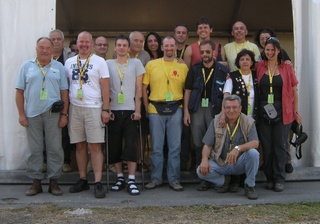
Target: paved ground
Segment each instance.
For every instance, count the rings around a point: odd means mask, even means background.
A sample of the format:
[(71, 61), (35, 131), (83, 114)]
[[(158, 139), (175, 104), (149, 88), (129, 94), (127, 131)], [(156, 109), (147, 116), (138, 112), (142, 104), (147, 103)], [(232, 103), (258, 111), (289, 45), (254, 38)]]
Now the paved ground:
[(258, 200), (248, 200), (244, 195), (243, 188), (237, 193), (231, 193), (219, 194), (213, 189), (203, 192), (196, 191), (196, 184), (184, 184), (185, 189), (181, 192), (175, 192), (165, 185), (163, 187), (152, 190), (143, 190), (139, 196), (131, 196), (124, 190), (120, 192), (113, 192), (109, 191), (106, 198), (102, 199), (96, 199), (93, 195), (93, 186), (87, 191), (74, 194), (69, 193), (68, 189), (72, 185), (60, 185), (64, 193), (62, 196), (53, 196), (47, 192), (48, 185), (43, 186), (44, 192), (35, 196), (28, 197), (23, 194), (29, 187), (29, 185), (12, 185), (0, 184), (0, 208), (17, 208), (45, 204), (49, 204), (79, 208), (104, 207), (150, 206), (184, 206), (204, 204), (207, 205), (226, 205), (249, 204), (263, 204), (301, 202), (309, 202), (320, 201), (320, 181), (306, 181), (302, 182), (286, 182), (284, 191), (280, 193), (264, 189), (265, 183), (258, 183), (256, 189), (259, 196)]
[[(258, 200), (248, 200), (244, 195), (244, 191), (242, 187), (238, 193), (231, 193), (219, 194), (213, 189), (203, 192), (196, 191), (196, 188), (198, 180), (195, 175), (187, 171), (181, 173), (181, 182), (185, 189), (181, 192), (175, 192), (170, 189), (168, 185), (152, 190), (143, 190), (139, 196), (131, 196), (124, 190), (120, 192), (115, 192), (109, 191), (105, 199), (98, 199), (94, 198), (92, 184), (90, 190), (84, 192), (73, 194), (69, 193), (69, 187), (79, 179), (78, 172), (74, 172), (63, 174), (59, 180), (60, 186), (64, 193), (62, 196), (54, 196), (48, 193), (48, 180), (43, 181), (43, 188), (44, 192), (38, 195), (30, 197), (25, 196), (25, 192), (30, 186), (31, 182), (24, 170), (12, 171), (0, 171), (0, 208), (9, 207), (16, 208), (44, 204), (51, 204), (61, 206), (68, 206), (77, 208), (100, 207), (115, 207), (138, 206), (183, 206), (203, 204), (210, 205), (256, 204), (285, 203), (311, 201), (320, 201), (320, 167), (307, 167), (305, 168), (296, 168), (292, 174), (287, 174), (286, 178), (288, 181), (285, 185), (285, 190), (279, 193), (265, 189), (265, 177), (261, 170), (256, 177), (257, 183), (256, 189), (259, 197)], [(142, 189), (142, 176), (138, 171), (136, 176), (139, 189)], [(110, 183), (116, 182), (116, 175), (110, 172)], [(150, 181), (150, 173), (145, 173), (144, 178), (146, 184)], [(88, 181), (93, 180), (93, 174), (91, 171), (88, 176)], [(104, 171), (103, 178), (104, 185), (106, 188), (106, 175)]]

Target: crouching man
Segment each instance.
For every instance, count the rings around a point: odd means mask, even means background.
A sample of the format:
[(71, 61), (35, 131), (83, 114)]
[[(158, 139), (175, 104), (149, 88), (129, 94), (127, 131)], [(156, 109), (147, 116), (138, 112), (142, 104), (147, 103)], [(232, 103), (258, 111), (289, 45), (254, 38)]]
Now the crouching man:
[[(202, 153), (202, 159), (197, 171), (199, 178), (213, 183), (218, 187), (227, 187), (229, 183), (230, 179), (229, 175), (240, 175), (244, 173), (246, 174), (245, 185), (245, 195), (250, 199), (257, 199), (258, 197), (254, 188), (255, 186), (255, 179), (259, 165), (259, 152), (255, 149), (259, 146), (259, 142), (254, 120), (241, 112), (241, 99), (235, 95), (230, 95), (224, 98), (223, 104), (224, 110), (212, 120), (203, 140), (204, 145)], [(221, 113), (225, 113), (226, 117), (226, 124), (224, 127), (219, 124)]]

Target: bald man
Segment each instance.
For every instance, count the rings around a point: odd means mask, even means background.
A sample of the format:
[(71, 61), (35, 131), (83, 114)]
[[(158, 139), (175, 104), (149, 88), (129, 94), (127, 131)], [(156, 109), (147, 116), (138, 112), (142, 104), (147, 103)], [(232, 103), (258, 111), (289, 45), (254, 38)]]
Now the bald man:
[(101, 183), (103, 163), (103, 156), (101, 148), (101, 144), (104, 140), (105, 131), (103, 127), (110, 119), (110, 114), (109, 99), (110, 95), (109, 80), (109, 72), (108, 67), (104, 59), (96, 55), (91, 53), (93, 45), (92, 35), (86, 31), (79, 34), (77, 40), (77, 46), (80, 54), (67, 60), (65, 64), (65, 68), (70, 85), (69, 90), (70, 107), (69, 126), (70, 142), (76, 144), (76, 156), (80, 177), (79, 181), (75, 185), (68, 190), (72, 193), (75, 193), (90, 189), (89, 188), (87, 177), (87, 170), (88, 158), (87, 143), (91, 153), (91, 160), (95, 181), (94, 194), (96, 198), (105, 198), (105, 191)]
[(231, 72), (238, 70), (238, 69), (235, 64), (235, 60), (237, 55), (241, 50), (245, 48), (254, 52), (255, 56), (255, 61), (259, 61), (260, 59), (260, 53), (259, 49), (257, 45), (245, 39), (248, 33), (248, 31), (246, 26), (242, 21), (238, 21), (233, 24), (231, 35), (234, 36), (234, 41), (225, 45), (224, 47), (227, 60), (230, 71)]

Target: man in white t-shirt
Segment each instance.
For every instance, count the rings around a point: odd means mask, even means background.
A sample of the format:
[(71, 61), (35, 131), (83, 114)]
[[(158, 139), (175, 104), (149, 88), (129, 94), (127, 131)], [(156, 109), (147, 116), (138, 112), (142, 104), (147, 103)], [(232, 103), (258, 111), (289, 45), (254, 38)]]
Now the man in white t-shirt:
[(79, 54), (69, 59), (65, 63), (65, 67), (69, 82), (70, 115), (69, 126), (70, 142), (76, 144), (76, 156), (80, 177), (79, 181), (75, 185), (68, 190), (72, 193), (75, 193), (89, 189), (87, 178), (87, 169), (88, 159), (87, 144), (91, 154), (91, 161), (95, 179), (95, 184), (94, 193), (96, 198), (101, 198), (105, 197), (105, 191), (101, 183), (103, 163), (103, 155), (100, 144), (104, 142), (104, 136), (105, 132), (104, 127), (110, 118), (110, 112), (109, 101), (110, 95), (108, 67), (104, 59), (91, 53), (93, 44), (92, 35), (86, 31), (79, 34), (77, 40), (77, 46), (79, 50)]

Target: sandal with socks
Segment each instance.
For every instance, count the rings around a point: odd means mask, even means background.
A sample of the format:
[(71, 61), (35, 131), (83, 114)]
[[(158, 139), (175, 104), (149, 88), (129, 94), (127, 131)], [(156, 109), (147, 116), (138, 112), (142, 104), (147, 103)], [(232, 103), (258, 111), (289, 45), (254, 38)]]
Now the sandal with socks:
[(112, 186), (111, 190), (114, 191), (120, 191), (125, 188), (125, 183), (124, 178), (118, 178), (117, 183), (116, 181), (115, 185)]
[(140, 193), (140, 191), (136, 185), (134, 181), (129, 181), (127, 184), (127, 193), (128, 191), (129, 195), (133, 195), (133, 196), (141, 194)]

